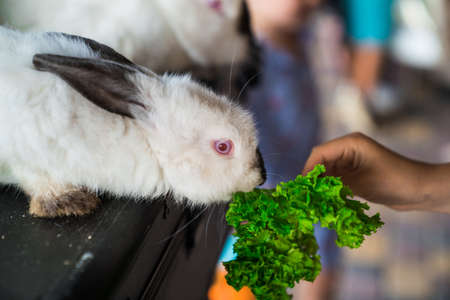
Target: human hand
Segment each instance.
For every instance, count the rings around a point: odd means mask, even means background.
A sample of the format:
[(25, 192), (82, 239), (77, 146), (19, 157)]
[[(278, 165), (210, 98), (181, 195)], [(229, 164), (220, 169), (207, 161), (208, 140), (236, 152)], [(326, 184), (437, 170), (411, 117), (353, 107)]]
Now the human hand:
[[(318, 146), (314, 148), (304, 167), (303, 174), (313, 169), (316, 164), (324, 164), (327, 170), (326, 175), (337, 176), (341, 177), (344, 183), (351, 188), (354, 194), (372, 202), (380, 203), (399, 210), (428, 210), (449, 212), (448, 197), (450, 190), (447, 183), (450, 175), (450, 165), (433, 165), (411, 160), (386, 148), (372, 139), (360, 133), (353, 133)], [(441, 203), (443, 198), (447, 203)]]

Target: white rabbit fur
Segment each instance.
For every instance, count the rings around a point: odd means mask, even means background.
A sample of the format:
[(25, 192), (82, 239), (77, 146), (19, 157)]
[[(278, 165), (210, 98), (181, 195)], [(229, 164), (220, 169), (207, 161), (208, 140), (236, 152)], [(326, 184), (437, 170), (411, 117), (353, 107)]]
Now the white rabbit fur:
[[(75, 57), (100, 59), (100, 54), (94, 51), (82, 41), (58, 34), (23, 33), (0, 26), (0, 180), (5, 183), (12, 183), (21, 186), (31, 197), (31, 201), (58, 201), (58, 196), (85, 186), (91, 191), (108, 191), (118, 195), (129, 195), (139, 199), (152, 198), (171, 193), (176, 201), (186, 198), (193, 204), (208, 204), (213, 202), (229, 200), (233, 191), (249, 191), (262, 182), (264, 166), (259, 165), (257, 150), (257, 139), (254, 123), (250, 114), (224, 97), (218, 96), (193, 81), (187, 76), (158, 76), (147, 70), (126, 76), (139, 89), (138, 100), (145, 104), (146, 110), (132, 108), (134, 119), (106, 111), (89, 101), (57, 75), (36, 70), (33, 66), (33, 55), (40, 53), (56, 54)], [(211, 141), (222, 138), (230, 139), (235, 143), (232, 156), (223, 157), (212, 149)], [(61, 214), (83, 214), (69, 211)], [(34, 214), (46, 216), (47, 212)]]
[(239, 63), (246, 59), (248, 52), (248, 36), (239, 33), (237, 29), (240, 15), (242, 11), (243, 0), (230, 0), (222, 1), (220, 10), (214, 10), (208, 4), (208, 0), (41, 0), (5, 0), (4, 8), (12, 25), (29, 28), (40, 31), (60, 31), (87, 37), (104, 43), (139, 64), (145, 65), (154, 71), (183, 70), (194, 66), (205, 66), (227, 65), (231, 63)]

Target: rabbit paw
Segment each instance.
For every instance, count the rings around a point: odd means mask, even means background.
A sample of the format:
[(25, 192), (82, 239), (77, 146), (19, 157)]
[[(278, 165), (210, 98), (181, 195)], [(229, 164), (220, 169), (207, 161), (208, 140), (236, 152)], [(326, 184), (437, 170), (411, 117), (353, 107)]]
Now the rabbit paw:
[(47, 218), (67, 216), (79, 216), (88, 214), (94, 210), (100, 203), (100, 199), (94, 193), (90, 192), (86, 189), (70, 189), (56, 195), (45, 193), (47, 194), (36, 195), (32, 196), (30, 203), (29, 212), (32, 216)]

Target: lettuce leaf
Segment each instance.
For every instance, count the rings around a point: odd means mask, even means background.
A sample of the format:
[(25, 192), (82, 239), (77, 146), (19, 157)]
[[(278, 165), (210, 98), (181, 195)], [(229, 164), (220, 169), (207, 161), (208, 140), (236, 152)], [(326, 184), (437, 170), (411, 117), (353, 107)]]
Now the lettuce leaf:
[(340, 178), (329, 176), (319, 176), (326, 171), (324, 165), (318, 165), (304, 177), (300, 175), (294, 180), (281, 183), (273, 190), (256, 189), (247, 193), (241, 192), (235, 193), (226, 216), (227, 222), (236, 229), (234, 235), (239, 237), (233, 248), (238, 258), (223, 264), (227, 270), (226, 281), (238, 291), (244, 286), (248, 286), (259, 300), (292, 299), (285, 291), (300, 280), (314, 281), (321, 269), (320, 257), (317, 253), (318, 245), (314, 235), (314, 225), (320, 222), (321, 226), (335, 230), (337, 234), (336, 245), (343, 247), (358, 248), (364, 240), (364, 237), (373, 233), (383, 225), (378, 213), (370, 217), (363, 212), (369, 209), (369, 205), (348, 198), (353, 196), (351, 190), (343, 184)]

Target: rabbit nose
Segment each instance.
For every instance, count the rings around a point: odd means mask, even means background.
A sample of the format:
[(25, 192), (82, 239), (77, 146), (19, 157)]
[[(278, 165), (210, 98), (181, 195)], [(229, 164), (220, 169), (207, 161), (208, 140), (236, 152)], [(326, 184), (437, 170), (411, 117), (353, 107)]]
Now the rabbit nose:
[(257, 161), (258, 167), (260, 168), (261, 182), (258, 184), (260, 185), (264, 184), (267, 178), (267, 174), (263, 159), (260, 151), (258, 147), (256, 151), (257, 155)]

